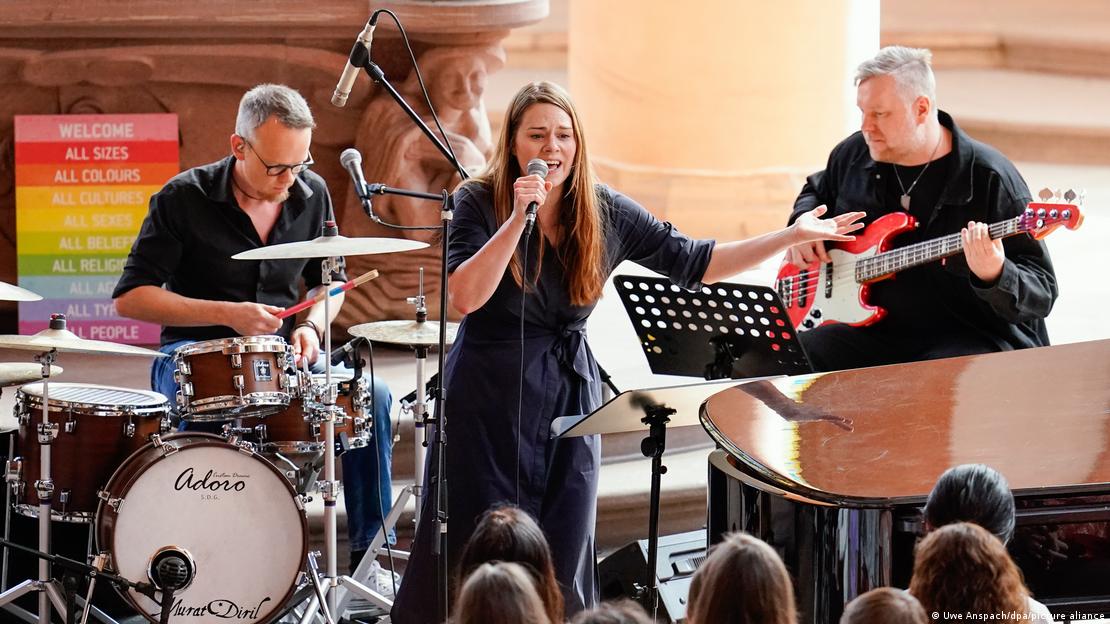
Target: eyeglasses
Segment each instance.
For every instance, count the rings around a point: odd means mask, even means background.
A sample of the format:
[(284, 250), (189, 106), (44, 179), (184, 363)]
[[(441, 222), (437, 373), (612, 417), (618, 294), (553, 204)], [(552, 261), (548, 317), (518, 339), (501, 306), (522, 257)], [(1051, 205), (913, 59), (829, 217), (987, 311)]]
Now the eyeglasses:
[(306, 161), (296, 164), (271, 164), (262, 159), (262, 158), (251, 144), (245, 138), (241, 137), (246, 145), (254, 152), (259, 161), (265, 166), (267, 175), (274, 177), (280, 176), (287, 170), (296, 176), (311, 167), (314, 163), (310, 152)]

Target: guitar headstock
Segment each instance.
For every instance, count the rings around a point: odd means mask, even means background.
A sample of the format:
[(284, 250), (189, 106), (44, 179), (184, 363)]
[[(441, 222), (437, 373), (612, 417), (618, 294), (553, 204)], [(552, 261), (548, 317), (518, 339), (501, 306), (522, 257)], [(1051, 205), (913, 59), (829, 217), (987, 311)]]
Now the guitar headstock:
[(1064, 226), (1068, 229), (1074, 230), (1080, 227), (1083, 221), (1083, 217), (1079, 206), (1083, 203), (1085, 193), (1069, 189), (1063, 192), (1055, 191), (1046, 188), (1037, 193), (1042, 202), (1033, 202), (1028, 204), (1020, 219), (1020, 229), (1027, 232), (1034, 238), (1039, 239), (1044, 237), (1059, 227)]

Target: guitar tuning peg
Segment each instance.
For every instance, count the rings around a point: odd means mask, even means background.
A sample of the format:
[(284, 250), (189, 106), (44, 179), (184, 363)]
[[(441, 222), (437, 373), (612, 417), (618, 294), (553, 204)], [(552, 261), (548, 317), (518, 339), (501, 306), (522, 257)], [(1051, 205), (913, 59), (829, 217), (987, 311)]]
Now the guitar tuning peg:
[(1052, 190), (1046, 187), (1039, 191), (1038, 195), (1042, 202), (1046, 202), (1050, 200), (1053, 196)]
[(1068, 189), (1064, 194), (1064, 198), (1066, 202), (1070, 204), (1074, 203), (1075, 198), (1076, 199), (1077, 195), (1073, 189)]

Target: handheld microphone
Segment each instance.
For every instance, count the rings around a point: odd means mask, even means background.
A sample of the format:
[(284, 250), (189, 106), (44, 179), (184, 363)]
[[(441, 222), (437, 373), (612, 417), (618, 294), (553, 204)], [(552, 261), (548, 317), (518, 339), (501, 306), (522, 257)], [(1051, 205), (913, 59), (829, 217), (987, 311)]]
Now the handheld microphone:
[[(539, 158), (533, 158), (527, 164), (527, 175), (539, 175), (542, 179), (546, 179), (548, 172), (548, 167), (545, 161)], [(526, 208), (524, 235), (530, 235), (534, 226), (536, 215), (538, 208), (538, 202), (532, 201)]]
[(360, 152), (354, 148), (348, 148), (341, 153), (340, 160), (341, 165), (345, 168), (351, 177), (354, 183), (356, 195), (361, 199), (367, 199), (367, 184), (362, 169), (362, 158)]
[(353, 46), (346, 64), (331, 100), (332, 104), (338, 107), (344, 107), (360, 70), (364, 67), (369, 59), (373, 32), (376, 27), (376, 13), (366, 24)]

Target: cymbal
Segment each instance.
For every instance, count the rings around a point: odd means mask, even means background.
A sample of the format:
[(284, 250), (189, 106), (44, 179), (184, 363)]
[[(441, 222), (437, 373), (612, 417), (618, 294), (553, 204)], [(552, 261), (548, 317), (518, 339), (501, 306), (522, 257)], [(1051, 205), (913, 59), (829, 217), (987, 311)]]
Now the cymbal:
[(427, 247), (427, 243), (401, 238), (349, 238), (339, 235), (334, 236), (322, 236), (306, 241), (279, 244), (256, 248), (233, 255), (232, 259), (249, 260), (288, 259), (302, 259), (390, 253), (415, 250)]
[(45, 329), (31, 336), (17, 335), (0, 335), (0, 348), (5, 348), (43, 352), (55, 349), (60, 352), (96, 354), (109, 354), (154, 357), (166, 357), (162, 352), (135, 346), (104, 341), (85, 339), (66, 329)]
[[(5, 387), (23, 384), (42, 380), (42, 365), (16, 362), (4, 362), (0, 364), (0, 387)], [(63, 372), (62, 367), (54, 365), (50, 366), (51, 376), (55, 376)]]
[(29, 290), (4, 282), (0, 281), (0, 300), (13, 301), (37, 301), (43, 299), (43, 297)]
[[(391, 344), (414, 346), (433, 346), (438, 344), (439, 336), (439, 323), (435, 321), (426, 321), (422, 323), (414, 321), (396, 320), (387, 320), (366, 323), (353, 326), (347, 331), (353, 336), (368, 338), (373, 341)], [(455, 340), (459, 324), (448, 321), (446, 342), (450, 346)]]

